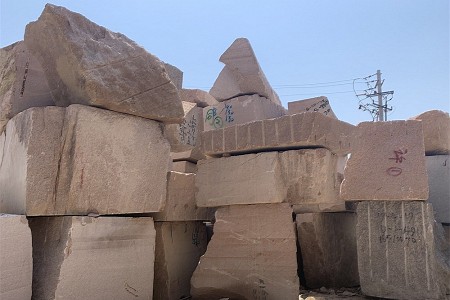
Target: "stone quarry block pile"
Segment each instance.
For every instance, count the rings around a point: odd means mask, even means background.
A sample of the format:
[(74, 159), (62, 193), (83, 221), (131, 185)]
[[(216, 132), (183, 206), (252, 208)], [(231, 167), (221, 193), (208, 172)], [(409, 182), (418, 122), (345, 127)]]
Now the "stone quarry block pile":
[[(162, 300), (219, 299), (297, 300), (304, 289), (360, 290), (362, 295), (392, 299), (445, 299), (450, 296), (450, 161), (450, 119), (448, 113), (437, 111), (426, 112), (409, 120), (352, 125), (337, 119), (328, 99), (322, 96), (291, 102), (286, 110), (264, 74), (250, 43), (246, 38), (237, 38), (220, 58), (224, 66), (210, 91), (183, 88), (183, 72), (175, 66), (160, 60), (122, 34), (112, 32), (65, 8), (47, 4), (39, 19), (26, 26), (24, 40), (0, 50), (0, 299), (158, 299)], [(338, 296), (356, 296), (349, 291)]]

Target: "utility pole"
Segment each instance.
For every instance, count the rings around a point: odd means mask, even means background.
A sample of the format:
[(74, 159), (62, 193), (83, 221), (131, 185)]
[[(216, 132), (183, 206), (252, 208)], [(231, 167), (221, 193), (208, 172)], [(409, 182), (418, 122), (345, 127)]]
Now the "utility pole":
[(384, 121), (384, 111), (383, 107), (382, 90), (382, 84), (383, 84), (381, 80), (381, 71), (379, 70), (377, 70), (377, 81), (376, 85), (377, 87), (378, 105), (378, 121)]

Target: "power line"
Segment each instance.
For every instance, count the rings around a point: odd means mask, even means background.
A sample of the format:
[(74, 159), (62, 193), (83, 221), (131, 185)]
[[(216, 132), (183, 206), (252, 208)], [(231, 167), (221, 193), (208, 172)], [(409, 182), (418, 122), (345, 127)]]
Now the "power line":
[[(348, 91), (339, 91), (335, 92), (321, 93), (322, 92), (314, 93), (309, 93), (295, 94), (279, 95), (282, 96), (300, 96), (315, 95), (319, 95), (317, 94), (324, 95), (340, 94), (349, 93), (354, 93), (354, 91), (352, 90)], [(363, 91), (362, 89), (361, 91)]]

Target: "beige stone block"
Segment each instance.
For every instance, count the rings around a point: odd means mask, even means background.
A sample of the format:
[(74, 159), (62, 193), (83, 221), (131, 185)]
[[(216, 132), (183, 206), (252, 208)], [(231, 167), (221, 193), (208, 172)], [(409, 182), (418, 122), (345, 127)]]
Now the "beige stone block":
[(183, 77), (183, 73), (181, 70), (174, 66), (170, 64), (166, 63), (164, 63), (164, 66), (167, 73), (171, 81), (175, 86), (176, 88), (180, 90), (182, 89)]
[(3, 132), (7, 122), (18, 113), (32, 107), (38, 107), (54, 105), (53, 98), (41, 65), (28, 49), (25, 45), (23, 41), (21, 41), (0, 49), (0, 76), (1, 80), (0, 87), (0, 133)]
[(201, 257), (200, 262), (191, 279), (191, 293), (194, 299), (219, 299), (223, 298), (240, 299), (298, 299), (299, 291), (299, 281), (297, 276), (296, 239), (295, 226), (292, 220), (292, 210), (288, 204), (266, 204), (262, 205), (241, 205), (218, 208), (216, 215), (216, 222), (214, 226), (214, 234), (208, 246), (206, 253)]
[(213, 215), (208, 208), (201, 208), (197, 207), (195, 197), (195, 180), (196, 174), (192, 173), (182, 173), (171, 171), (168, 176), (167, 191), (167, 197), (164, 209), (160, 212), (151, 214), (155, 221), (185, 221), (206, 220), (210, 220)]
[(196, 103), (198, 107), (204, 108), (204, 107), (217, 105), (219, 102), (211, 95), (207, 92), (199, 89), (181, 89), (179, 92), (181, 100), (187, 102)]
[(200, 258), (206, 251), (207, 242), (206, 225), (201, 222), (155, 222), (156, 236), (155, 263), (155, 277), (153, 295), (153, 300), (175, 300), (184, 299), (190, 296), (190, 282), (192, 275), (198, 264)]
[(428, 177), (429, 191), (429, 196), (428, 200), (432, 205), (435, 214), (435, 218), (437, 222), (450, 224), (450, 155), (436, 155), (434, 156), (426, 156), (427, 173)]
[(307, 288), (331, 287), (335, 288), (359, 286), (359, 280), (357, 258), (356, 233), (356, 214), (352, 213), (307, 213), (305, 214), (297, 214), (296, 219), (298, 238), (301, 251), (302, 262), (302, 266)]
[(65, 109), (57, 107), (41, 107), (27, 109), (13, 117), (8, 123), (5, 131), (0, 138), (0, 142), (2, 150), (0, 160), (0, 212), (17, 214), (38, 215), (54, 214), (56, 196), (55, 188), (60, 170), (59, 164), (61, 149), (61, 140)]
[(98, 217), (100, 218), (64, 216), (66, 217), (42, 217), (32, 218), (30, 222), (33, 238), (33, 299), (132, 299), (137, 298), (152, 299), (154, 274), (155, 230), (152, 218)]
[(301, 100), (290, 102), (288, 102), (288, 113), (292, 115), (292, 114), (296, 114), (306, 112), (319, 112), (325, 115), (333, 118), (337, 118), (332, 109), (331, 108), (328, 98), (324, 96), (319, 96), (321, 97), (317, 97)]
[(113, 32), (90, 21), (81, 15), (70, 11), (62, 7), (47, 4), (38, 20), (27, 25), (24, 42), (30, 51), (45, 68), (45, 74), (57, 106), (67, 106), (71, 104), (79, 104), (88, 105), (169, 123), (178, 123), (182, 121), (183, 112), (177, 88), (170, 79), (162, 62), (122, 34)]
[(371, 122), (360, 123), (357, 128), (353, 150), (344, 170), (344, 180), (341, 187), (341, 198), (345, 200), (424, 200), (428, 199), (428, 183), (422, 129), (422, 124), (418, 121), (411, 120), (407, 121)]
[(305, 149), (280, 152), (268, 152), (219, 158), (212, 158), (198, 162), (198, 170), (195, 184), (198, 190), (196, 196), (197, 205), (201, 207), (213, 207), (226, 205), (287, 202), (297, 206), (323, 204), (329, 206), (345, 207), (344, 202), (339, 199), (340, 178), (336, 170), (337, 157), (325, 149)]
[(198, 161), (205, 158), (205, 156), (201, 150), (203, 148), (199, 147), (195, 147), (192, 149), (180, 152), (170, 152), (170, 156), (174, 162), (181, 161), (188, 161), (193, 163), (197, 163), (197, 161)]
[(216, 105), (203, 108), (204, 131), (206, 131), (220, 128), (224, 128), (238, 124), (242, 124), (258, 120), (280, 117), (286, 114), (285, 109), (281, 106), (270, 101), (266, 98), (255, 95), (250, 96), (246, 95), (223, 101)]
[(172, 166), (171, 171), (179, 172), (184, 173), (197, 173), (197, 165), (194, 163), (187, 161), (176, 161), (172, 163)]
[(202, 138), (205, 154), (209, 156), (220, 156), (225, 153), (237, 154), (254, 153), (271, 150), (278, 150), (306, 148), (326, 148), (342, 157), (351, 152), (355, 126), (323, 115), (317, 112), (308, 112), (299, 114), (283, 116), (278, 118), (256, 121), (245, 124), (240, 124), (236, 125), (236, 148), (234, 149), (229, 145), (225, 145), (221, 143), (214, 144), (213, 137), (223, 135), (223, 128), (213, 130), (212, 133), (206, 131), (202, 133)]
[(257, 94), (267, 98), (274, 103), (281, 105), (279, 98), (268, 82), (257, 60), (254, 52), (249, 42), (246, 38), (237, 38), (232, 44), (222, 55), (219, 60), (225, 64), (225, 66), (219, 75), (209, 93), (219, 101), (230, 99), (243, 94)]
[(32, 238), (30, 229), (26, 217), (22, 215), (12, 215), (0, 214), (0, 299), (5, 300), (14, 300), (31, 299), (32, 291), (33, 260), (32, 255)]
[(421, 120), (423, 127), (423, 132), (425, 148), (426, 155), (450, 154), (450, 118), (448, 113), (442, 111), (436, 110), (432, 110), (423, 113), (411, 119), (417, 120)]

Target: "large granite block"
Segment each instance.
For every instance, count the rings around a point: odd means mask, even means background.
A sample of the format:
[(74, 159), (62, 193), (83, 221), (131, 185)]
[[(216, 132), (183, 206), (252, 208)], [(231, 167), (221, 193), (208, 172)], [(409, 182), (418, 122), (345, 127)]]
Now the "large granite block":
[(31, 299), (32, 291), (32, 278), (33, 270), (32, 247), (32, 241), (31, 232), (26, 217), (22, 215), (10, 215), (0, 214), (0, 299), (5, 300), (14, 300)]
[(65, 216), (67, 217), (38, 217), (30, 219), (30, 225), (33, 237), (33, 299), (96, 299), (152, 299), (153, 291), (155, 244), (155, 230), (152, 218), (98, 217), (100, 218)]
[[(341, 156), (345, 155), (351, 152), (352, 148), (352, 143), (355, 126), (324, 115), (318, 112), (308, 112), (292, 115), (288, 115), (273, 119), (269, 119), (231, 126), (210, 131), (204, 131), (202, 134), (203, 145), (205, 154), (211, 156), (220, 156), (226, 153), (235, 154), (252, 153), (278, 149), (283, 150), (288, 149), (311, 148), (327, 148), (332, 152)], [(225, 140), (224, 138), (225, 130), (228, 134)]]
[(183, 113), (178, 90), (169, 77), (162, 62), (122, 34), (113, 32), (90, 21), (81, 15), (61, 7), (48, 4), (37, 21), (29, 23), (26, 28), (24, 42), (30, 51), (45, 69), (45, 75), (55, 100), (57, 106), (67, 106), (71, 104), (80, 104), (100, 107), (119, 112), (170, 123), (181, 123)]
[(422, 125), (419, 121), (410, 120), (408, 121), (373, 122), (363, 122), (358, 125), (352, 153), (346, 165), (341, 190), (341, 197), (345, 200), (428, 200), (428, 182), (425, 158), (425, 153), (423, 140)]
[(30, 52), (25, 45), (23, 41), (21, 41), (0, 49), (0, 76), (1, 80), (0, 85), (0, 135), (4, 129), (8, 120), (20, 112), (32, 107), (38, 107), (54, 105), (53, 97), (44, 74), (43, 68), (34, 56)]
[(195, 183), (198, 191), (196, 195), (197, 205), (203, 207), (211, 207), (227, 205), (288, 202), (299, 207), (318, 204), (329, 205), (344, 204), (339, 198), (339, 177), (336, 171), (337, 157), (325, 149), (304, 149), (281, 152), (268, 152), (203, 160), (198, 162), (198, 170)]
[(298, 299), (299, 291), (299, 280), (297, 274), (296, 241), (295, 225), (292, 219), (292, 210), (288, 204), (269, 204), (265, 205), (242, 205), (219, 208), (216, 213), (216, 222), (214, 226), (214, 234), (208, 246), (206, 253), (201, 257), (200, 262), (191, 279), (191, 293), (194, 299), (219, 299), (223, 298), (240, 299)]
[(198, 107), (199, 107), (203, 108), (208, 106), (217, 105), (219, 102), (211, 95), (207, 92), (199, 89), (181, 89), (179, 92), (181, 100), (187, 102), (196, 103)]
[(202, 222), (155, 222), (156, 236), (155, 263), (155, 278), (153, 292), (153, 300), (174, 300), (185, 299), (190, 296), (190, 282), (192, 275), (198, 264), (200, 258), (206, 251), (207, 242), (206, 225)]
[(167, 63), (163, 63), (166, 71), (170, 79), (177, 89), (180, 90), (182, 89), (183, 77), (183, 72), (179, 69), (176, 67), (172, 65)]
[(229, 127), (234, 125), (246, 123), (259, 120), (281, 117), (281, 116), (286, 115), (286, 111), (281, 105), (273, 103), (266, 98), (256, 95), (244, 95), (224, 101), (216, 105), (203, 108), (203, 115), (204, 129), (205, 131)]
[(296, 218), (298, 239), (301, 251), (303, 270), (307, 288), (319, 288), (323, 286), (337, 288), (359, 286), (359, 279), (357, 259), (356, 232), (356, 214), (352, 213), (308, 213), (304, 214), (297, 214)]
[(358, 261), (361, 289), (364, 294), (377, 297), (395, 299), (445, 299), (445, 282), (450, 282), (450, 276), (442, 272), (435, 242), (435, 234), (433, 211), (431, 205), (421, 201), (363, 201), (358, 204), (357, 211), (357, 235)]
[(428, 175), (429, 193), (429, 197), (428, 201), (432, 204), (436, 221), (442, 223), (450, 223), (450, 155), (437, 155), (435, 156), (426, 156), (427, 171)]
[(337, 118), (332, 109), (331, 108), (328, 98), (324, 96), (319, 96), (321, 97), (317, 97), (306, 99), (290, 102), (288, 102), (288, 112), (290, 115), (295, 114), (306, 112), (319, 112), (325, 115), (333, 118)]
[(426, 155), (450, 154), (450, 117), (448, 113), (442, 111), (436, 110), (432, 110), (423, 113), (411, 119), (417, 120), (421, 120), (423, 127), (423, 133), (425, 148)]

